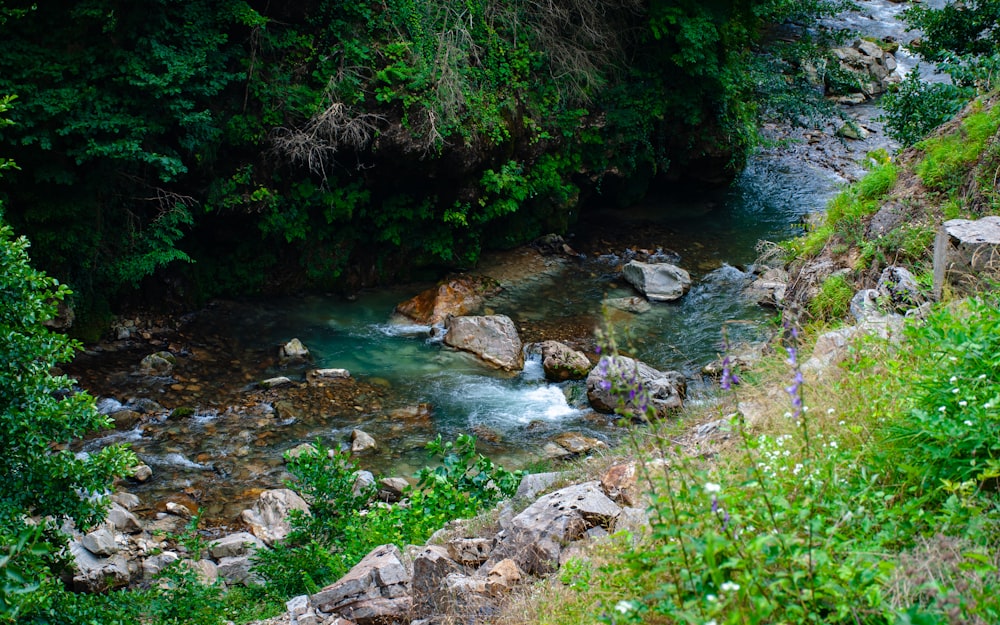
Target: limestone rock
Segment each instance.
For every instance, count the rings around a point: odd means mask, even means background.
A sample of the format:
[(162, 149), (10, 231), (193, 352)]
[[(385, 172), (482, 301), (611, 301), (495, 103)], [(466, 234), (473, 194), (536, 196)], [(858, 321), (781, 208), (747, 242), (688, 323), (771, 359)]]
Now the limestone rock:
[(988, 279), (996, 279), (1000, 273), (1000, 216), (989, 216), (977, 220), (955, 219), (944, 222), (935, 240), (934, 259), (934, 290), (935, 298), (940, 299), (945, 283), (959, 291), (964, 292)]
[(540, 493), (554, 484), (559, 480), (565, 477), (565, 472), (546, 472), (525, 475), (521, 481), (515, 495), (516, 498), (527, 499), (535, 497)]
[(761, 306), (774, 308), (782, 306), (789, 281), (789, 275), (787, 271), (781, 268), (767, 268), (763, 273), (755, 278), (753, 282), (744, 289), (744, 295)]
[(672, 301), (680, 298), (690, 289), (692, 282), (688, 272), (674, 265), (667, 263), (644, 263), (633, 260), (626, 264), (622, 270), (623, 278), (644, 295), (651, 301)]
[(109, 415), (113, 422), (116, 430), (129, 430), (133, 428), (138, 424), (142, 417), (141, 413), (128, 409), (124, 409), (113, 412)]
[(889, 84), (901, 81), (899, 75), (895, 72), (897, 65), (895, 58), (892, 54), (886, 52), (874, 43), (864, 40), (856, 40), (852, 46), (831, 49), (830, 52), (838, 59), (842, 69), (854, 75), (858, 80), (857, 88), (868, 98), (885, 92)]
[(179, 559), (179, 555), (173, 551), (164, 551), (160, 553), (149, 557), (144, 560), (141, 568), (144, 580), (150, 580), (163, 571), (166, 567)]
[(350, 379), (351, 375), (347, 369), (341, 368), (326, 368), (310, 370), (306, 372), (306, 379), (309, 384), (314, 386), (321, 385), (328, 382), (340, 380)]
[(299, 458), (300, 456), (307, 455), (313, 455), (318, 452), (317, 447), (311, 443), (302, 443), (286, 451), (283, 455), (286, 461)]
[(543, 368), (547, 379), (554, 381), (576, 380), (585, 378), (591, 369), (591, 363), (583, 353), (573, 349), (557, 341), (545, 341), (540, 344)]
[(278, 376), (259, 381), (258, 386), (263, 389), (269, 389), (292, 385), (293, 381), (289, 378), (285, 376)]
[(98, 557), (85, 548), (81, 542), (73, 541), (70, 545), (70, 552), (75, 565), (73, 580), (73, 586), (76, 591), (83, 592), (99, 592), (125, 586), (129, 583), (130, 573), (127, 561), (120, 553), (107, 558)]
[(509, 371), (518, 371), (523, 368), (524, 358), (522, 343), (512, 320), (504, 315), (477, 316), (453, 317), (447, 322), (448, 331), (444, 338), (444, 343), (452, 347), (475, 354), (485, 362), (497, 368)]
[(142, 526), (137, 517), (119, 504), (113, 503), (106, 518), (107, 522), (117, 530), (129, 534), (134, 534), (142, 531)]
[(81, 541), (82, 546), (96, 556), (111, 556), (119, 551), (119, 547), (115, 540), (114, 533), (105, 528), (100, 528), (85, 535)]
[(310, 606), (320, 613), (326, 614), (335, 613), (339, 616), (355, 621), (359, 625), (378, 625), (395, 621), (409, 622), (408, 616), (412, 607), (412, 600), (409, 593), (412, 574), (399, 549), (393, 545), (384, 545), (376, 548), (339, 580), (310, 597)]
[(143, 358), (139, 366), (140, 371), (143, 375), (158, 376), (167, 376), (172, 372), (177, 360), (174, 355), (167, 351), (161, 351), (149, 355)]
[(447, 545), (447, 551), (450, 558), (460, 564), (468, 566), (477, 566), (484, 562), (488, 559), (493, 547), (493, 540), (484, 538), (461, 538), (450, 541)]
[(490, 558), (480, 569), (488, 571), (503, 559), (510, 558), (517, 564), (520, 570), (536, 575), (544, 575), (554, 570), (558, 566), (560, 553), (565, 545), (584, 536), (588, 529), (599, 526), (611, 530), (622, 509), (602, 492), (599, 482), (593, 481), (568, 487), (542, 497), (511, 520), (509, 527), (498, 535), (499, 540)]
[(411, 590), (414, 608), (418, 614), (429, 616), (435, 614), (435, 607), (446, 599), (448, 595), (443, 587), (443, 581), (449, 574), (456, 573), (463, 574), (464, 570), (462, 566), (451, 558), (447, 549), (437, 545), (430, 545), (421, 550), (413, 559), (413, 573)]
[(290, 532), (291, 528), (288, 517), (290, 510), (300, 510), (305, 514), (309, 514), (308, 504), (298, 495), (289, 489), (276, 489), (262, 492), (253, 507), (242, 512), (241, 518), (250, 528), (251, 533), (269, 546), (282, 539)]
[(285, 344), (279, 350), (279, 357), (282, 363), (301, 362), (308, 360), (310, 356), (310, 352), (298, 338), (293, 338)]
[(264, 543), (258, 538), (252, 534), (247, 532), (238, 532), (238, 533), (227, 535), (211, 542), (208, 545), (209, 552), (214, 559), (218, 560), (225, 557), (251, 556), (259, 550), (264, 547)]
[(146, 483), (152, 476), (152, 469), (147, 465), (141, 464), (132, 468), (132, 473), (130, 478), (140, 483)]
[(204, 559), (199, 560), (187, 560), (183, 563), (190, 568), (195, 574), (201, 583), (208, 585), (214, 584), (219, 579), (218, 566), (214, 561)]
[(221, 578), (229, 585), (242, 585), (247, 586), (256, 585), (260, 585), (264, 582), (252, 571), (253, 563), (251, 558), (247, 556), (227, 556), (219, 559), (217, 563), (217, 575)]
[(481, 279), (465, 276), (449, 280), (423, 292), (412, 298), (396, 306), (395, 313), (415, 323), (423, 325), (440, 325), (450, 316), (463, 316), (476, 311), (482, 306), (484, 295), (495, 290), (489, 283)]
[[(675, 372), (662, 372), (642, 362), (623, 356), (605, 356), (591, 371), (586, 380), (588, 398), (593, 408), (599, 412), (614, 413), (621, 399), (626, 414), (632, 418), (641, 420), (645, 418), (642, 401), (646, 396), (655, 416), (662, 418), (681, 407), (686, 389), (686, 383), (682, 374)], [(645, 392), (630, 395), (630, 391), (640, 385)]]
[(374, 438), (360, 429), (354, 429), (351, 434), (351, 453), (362, 453), (377, 448), (377, 444)]
[(139, 506), (140, 502), (139, 497), (131, 493), (119, 491), (112, 495), (112, 501), (126, 510), (130, 511)]

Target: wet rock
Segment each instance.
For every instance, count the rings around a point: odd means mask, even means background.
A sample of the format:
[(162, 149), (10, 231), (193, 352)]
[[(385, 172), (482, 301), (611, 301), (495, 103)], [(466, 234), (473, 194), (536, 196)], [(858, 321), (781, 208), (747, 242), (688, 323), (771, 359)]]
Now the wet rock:
[(142, 464), (132, 468), (131, 478), (137, 482), (144, 483), (148, 481), (152, 476), (152, 470), (148, 465)]
[(82, 546), (96, 556), (111, 556), (119, 551), (119, 547), (115, 540), (113, 532), (105, 528), (100, 528), (85, 535), (81, 541)]
[(126, 409), (113, 412), (109, 415), (114, 423), (114, 427), (118, 430), (129, 430), (133, 428), (138, 424), (142, 417), (141, 413), (127, 409)]
[(335, 381), (349, 379), (351, 378), (351, 374), (347, 369), (339, 368), (326, 368), (324, 369), (317, 369), (311, 370), (306, 373), (306, 379), (309, 384), (315, 386)]
[(176, 363), (176, 359), (174, 355), (167, 351), (161, 351), (149, 355), (143, 358), (139, 365), (140, 373), (151, 376), (167, 376), (172, 372)]
[(166, 412), (166, 409), (156, 401), (146, 397), (134, 397), (129, 399), (127, 404), (129, 408), (134, 410), (143, 414), (154, 414)]
[(445, 336), (444, 343), (452, 347), (473, 353), (485, 362), (497, 368), (509, 371), (518, 371), (523, 368), (524, 360), (522, 344), (513, 321), (505, 315), (490, 315), (470, 317), (453, 317), (447, 322), (448, 332)]
[(310, 606), (323, 615), (334, 614), (354, 621), (359, 625), (378, 625), (395, 622), (410, 622), (408, 617), (412, 608), (412, 600), (409, 593), (412, 576), (408, 563), (396, 545), (385, 545), (376, 548), (339, 580), (310, 597)]
[(557, 341), (544, 341), (539, 345), (541, 353), (544, 372), (547, 379), (554, 381), (576, 380), (585, 378), (591, 369), (591, 363), (583, 353), (573, 349), (564, 344)]
[(401, 421), (413, 423), (429, 423), (432, 415), (430, 403), (421, 403), (416, 405), (399, 408), (393, 410), (388, 413), (389, 419), (393, 421)]
[(290, 532), (291, 528), (288, 517), (291, 510), (300, 510), (305, 514), (309, 514), (308, 504), (298, 495), (289, 489), (276, 489), (262, 492), (253, 507), (242, 512), (241, 518), (250, 528), (251, 533), (269, 546), (282, 539)]
[(259, 381), (258, 386), (263, 389), (269, 389), (292, 385), (293, 381), (289, 378), (285, 376), (278, 376)]
[(423, 325), (440, 325), (450, 316), (463, 316), (476, 311), (482, 306), (484, 294), (495, 291), (495, 287), (483, 279), (464, 276), (449, 280), (423, 292), (412, 298), (396, 306), (395, 313), (415, 323)]
[(607, 449), (607, 444), (598, 439), (575, 432), (566, 432), (554, 437), (553, 442), (560, 446), (571, 454), (576, 455), (587, 453), (596, 449)]
[(214, 559), (218, 560), (225, 557), (232, 557), (251, 556), (266, 545), (261, 540), (252, 534), (247, 532), (238, 532), (213, 541), (208, 544), (208, 548), (209, 552)]
[(354, 429), (351, 434), (351, 453), (361, 453), (378, 448), (374, 438), (360, 429)]
[(599, 482), (594, 481), (568, 487), (542, 497), (510, 521), (509, 527), (498, 535), (498, 542), (490, 558), (479, 570), (490, 570), (503, 559), (510, 558), (518, 565), (519, 569), (533, 575), (546, 575), (557, 568), (561, 551), (568, 544), (583, 537), (588, 529), (598, 526), (611, 530), (622, 509), (602, 492)]
[(667, 263), (644, 263), (637, 261), (631, 261), (622, 268), (622, 277), (651, 301), (672, 301), (680, 298), (690, 289), (692, 282), (688, 272), (674, 265)]
[(302, 411), (300, 406), (288, 400), (276, 401), (274, 405), (274, 417), (281, 421), (296, 420), (302, 418)]
[(633, 297), (610, 298), (604, 300), (603, 304), (608, 307), (634, 314), (643, 314), (650, 311), (652, 307), (648, 300), (642, 297), (632, 296)]
[[(686, 383), (683, 375), (677, 372), (662, 372), (642, 362), (623, 356), (605, 356), (591, 371), (586, 380), (588, 399), (595, 410), (605, 413), (615, 413), (621, 400), (623, 413), (630, 418), (642, 420), (646, 417), (644, 398), (648, 398), (649, 406), (656, 417), (662, 418), (681, 408), (686, 390)], [(633, 397), (629, 392), (637, 388), (640, 383), (646, 394), (637, 393)]]
[(308, 360), (310, 356), (310, 352), (298, 338), (293, 338), (285, 344), (279, 349), (279, 359), (284, 364), (295, 362), (303, 362)]
[(934, 257), (934, 297), (940, 299), (944, 286), (948, 285), (959, 292), (966, 292), (1000, 275), (1000, 216), (988, 216), (978, 220), (956, 219), (945, 221), (935, 240)]

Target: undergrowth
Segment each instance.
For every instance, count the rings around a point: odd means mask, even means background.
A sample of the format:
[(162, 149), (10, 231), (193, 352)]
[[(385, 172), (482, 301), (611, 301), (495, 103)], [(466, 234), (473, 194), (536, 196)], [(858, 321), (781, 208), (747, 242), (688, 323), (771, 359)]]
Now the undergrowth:
[(561, 571), (560, 584), (538, 594), (518, 617), (536, 623), (691, 623), (720, 624), (775, 623), (881, 624), (996, 623), (1000, 618), (998, 579), (1000, 446), (994, 437), (1000, 417), (1000, 299), (993, 294), (937, 308), (925, 322), (910, 322), (903, 343), (868, 337), (851, 350), (842, 365), (815, 378), (802, 373), (797, 332), (788, 328), (773, 357), (754, 367), (756, 383), (749, 385), (726, 364), (719, 401), (689, 417), (723, 420), (731, 443), (727, 451), (715, 457), (684, 454), (670, 425), (635, 436), (635, 455), (662, 460), (643, 463), (651, 530), (647, 536), (618, 535), (594, 551), (594, 559), (569, 561)]

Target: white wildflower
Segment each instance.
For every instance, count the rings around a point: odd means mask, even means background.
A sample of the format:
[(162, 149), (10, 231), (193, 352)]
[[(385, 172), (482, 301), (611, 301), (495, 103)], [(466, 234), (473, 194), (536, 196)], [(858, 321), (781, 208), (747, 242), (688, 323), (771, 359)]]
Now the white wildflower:
[(740, 585), (731, 581), (727, 581), (720, 585), (720, 590), (724, 592), (735, 592), (740, 589)]
[(709, 482), (704, 485), (705, 492), (710, 493), (719, 493), (721, 490), (721, 486), (716, 483)]

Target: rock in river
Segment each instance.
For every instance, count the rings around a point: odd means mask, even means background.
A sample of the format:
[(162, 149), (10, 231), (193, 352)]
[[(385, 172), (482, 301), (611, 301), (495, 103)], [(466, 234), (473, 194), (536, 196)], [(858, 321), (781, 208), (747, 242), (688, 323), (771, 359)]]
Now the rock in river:
[(512, 320), (504, 315), (491, 315), (487, 316), (468, 316), (451, 318), (448, 323), (448, 331), (443, 342), (452, 347), (473, 353), (485, 362), (497, 368), (509, 371), (517, 371), (523, 369), (524, 359), (522, 343)]

